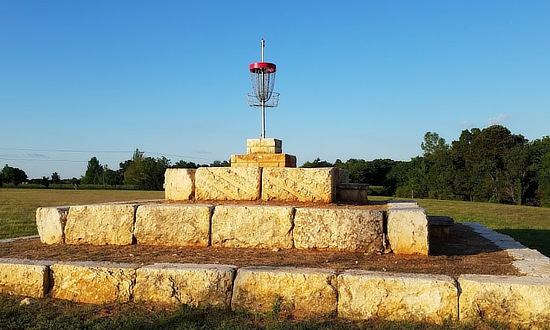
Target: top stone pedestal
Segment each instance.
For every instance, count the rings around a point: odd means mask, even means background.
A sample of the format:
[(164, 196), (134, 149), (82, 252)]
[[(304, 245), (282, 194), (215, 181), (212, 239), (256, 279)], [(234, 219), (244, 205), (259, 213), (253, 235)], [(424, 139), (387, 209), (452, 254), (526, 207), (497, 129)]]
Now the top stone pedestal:
[(247, 155), (231, 155), (231, 167), (296, 167), (296, 158), (295, 156), (282, 153), (282, 140), (271, 138), (266, 138), (262, 139), (247, 139)]

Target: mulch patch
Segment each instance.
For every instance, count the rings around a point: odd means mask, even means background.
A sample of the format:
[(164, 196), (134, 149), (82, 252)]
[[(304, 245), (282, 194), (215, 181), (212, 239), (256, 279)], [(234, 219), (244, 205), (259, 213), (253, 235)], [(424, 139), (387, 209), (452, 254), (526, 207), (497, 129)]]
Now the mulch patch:
[(235, 265), (239, 267), (250, 266), (285, 266), (334, 269), (338, 271), (353, 269), (388, 272), (446, 274), (455, 278), (463, 274), (521, 275), (511, 263), (513, 260), (508, 254), (474, 232), (468, 227), (456, 223), (450, 230), (450, 237), (442, 239), (434, 237), (430, 239), (431, 256), (385, 254), (371, 255), (362, 253), (291, 249), (278, 251), (264, 249), (197, 247), (171, 247), (140, 245), (116, 246), (68, 245), (64, 244), (54, 245), (43, 245), (39, 239), (28, 239), (0, 244), (0, 258), (17, 258), (39, 260), (68, 261), (85, 261), (131, 263), (141, 265), (157, 263), (202, 263)]

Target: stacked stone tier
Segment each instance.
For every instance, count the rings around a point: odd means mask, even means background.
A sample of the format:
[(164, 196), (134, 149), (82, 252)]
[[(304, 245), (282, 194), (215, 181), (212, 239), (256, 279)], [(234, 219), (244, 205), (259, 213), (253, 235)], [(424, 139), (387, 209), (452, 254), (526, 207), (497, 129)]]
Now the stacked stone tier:
[(274, 205), (255, 203), (214, 202), (202, 204), (192, 203), (173, 203), (158, 201), (159, 202), (122, 204), (121, 203), (41, 208), (37, 209), (37, 227), (42, 242), (48, 244), (59, 244), (126, 245), (132, 244), (242, 248), (289, 249), (312, 249), (374, 253), (391, 252), (405, 254), (428, 254), (428, 223), (425, 211), (421, 207), (365, 206), (300, 203), (295, 205), (279, 202)]

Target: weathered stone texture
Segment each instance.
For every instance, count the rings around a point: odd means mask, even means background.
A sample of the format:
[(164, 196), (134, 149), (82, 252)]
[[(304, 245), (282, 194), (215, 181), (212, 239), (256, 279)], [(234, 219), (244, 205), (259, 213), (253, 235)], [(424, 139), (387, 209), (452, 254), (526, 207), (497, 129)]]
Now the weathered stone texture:
[(67, 219), (67, 215), (70, 207), (41, 207), (36, 210), (36, 223), (41, 242), (47, 244), (55, 244), (64, 243), (64, 231)]
[(247, 139), (247, 154), (278, 154), (282, 153), (282, 141), (277, 139), (271, 138), (267, 138), (263, 139)]
[(256, 167), (209, 167), (202, 167), (197, 170), (195, 177), (195, 190), (196, 198), (200, 200), (255, 200), (260, 198), (261, 176), (261, 169)]
[(337, 184), (340, 179), (338, 169), (334, 168), (273, 168), (264, 168), (262, 176), (262, 200), (298, 201), (311, 202), (331, 202), (335, 199), (336, 195)]
[(314, 208), (297, 208), (294, 220), (294, 228), (293, 232), (294, 240), (294, 244), (295, 248), (312, 249), (312, 248), (367, 252), (372, 253), (384, 251), (383, 216), (383, 212), (374, 210), (348, 209)]
[(279, 153), (277, 154), (268, 154), (265, 153), (261, 154), (231, 155), (231, 166), (234, 167), (288, 167), (292, 168), (296, 167), (296, 157), (292, 155)]
[(212, 246), (227, 247), (272, 248), (281, 248), (288, 249), (293, 247), (293, 242), (292, 233), (294, 208), (290, 207), (276, 206), (238, 206), (217, 206), (212, 217)]
[(481, 275), (462, 275), (458, 280), (461, 290), (459, 303), (460, 309), (460, 320), (466, 322), (473, 322), (481, 320), (515, 324), (527, 328), (541, 328), (546, 329), (550, 323), (550, 279), (545, 278), (505, 276)]
[(412, 200), (390, 200), (386, 202), (390, 208), (410, 208), (419, 207), (418, 203), (416, 201)]
[(165, 199), (170, 200), (193, 200), (195, 193), (195, 175), (196, 169), (169, 168), (165, 172), (165, 182), (164, 186), (165, 190)]
[(105, 245), (109, 244), (118, 245), (125, 245), (132, 244), (133, 236), (133, 230), (135, 211), (137, 205), (110, 204), (110, 205), (105, 204), (103, 205), (93, 205), (71, 206), (68, 215), (65, 230), (65, 242), (68, 244), (82, 244)]
[(155, 264), (137, 269), (137, 276), (135, 288), (135, 301), (142, 301), (168, 303), (179, 303), (193, 306), (208, 305), (226, 307), (230, 307), (233, 283), (236, 267), (225, 265), (193, 264)]
[(451, 277), (443, 275), (411, 274), (396, 274), (350, 270), (338, 277), (339, 296), (338, 307), (338, 313), (340, 317), (352, 319), (366, 319), (375, 318), (398, 321), (414, 321), (436, 323), (442, 324), (446, 319), (458, 320), (458, 290), (455, 282)]
[(0, 258), (0, 293), (14, 295), (20, 295), (38, 298), (43, 298), (49, 290), (49, 266), (50, 262), (31, 260)]
[(210, 219), (213, 207), (209, 205), (188, 205), (165, 204), (161, 205), (143, 205), (137, 208), (134, 234), (138, 244), (161, 245), (186, 246), (208, 246), (210, 235)]
[(336, 274), (334, 270), (320, 269), (301, 269), (286, 267), (246, 267), (238, 270), (234, 285), (232, 304), (232, 309), (245, 309), (257, 312), (279, 312), (288, 313), (298, 316), (328, 315), (336, 312), (337, 306)]
[(55, 264), (50, 267), (53, 284), (51, 291), (51, 296), (55, 298), (87, 303), (128, 302), (133, 294), (133, 287), (136, 277), (136, 265), (126, 264), (101, 263), (85, 262), (67, 262)]
[(428, 224), (427, 215), (424, 209), (420, 207), (414, 207), (410, 208), (402, 207), (390, 207), (388, 212), (387, 229), (387, 234), (392, 251), (397, 254), (415, 254), (428, 255), (429, 250), (428, 235)]
[(368, 184), (346, 183), (339, 183), (337, 187), (337, 197), (339, 201), (346, 202), (350, 202), (364, 204), (368, 203), (368, 190), (369, 186)]

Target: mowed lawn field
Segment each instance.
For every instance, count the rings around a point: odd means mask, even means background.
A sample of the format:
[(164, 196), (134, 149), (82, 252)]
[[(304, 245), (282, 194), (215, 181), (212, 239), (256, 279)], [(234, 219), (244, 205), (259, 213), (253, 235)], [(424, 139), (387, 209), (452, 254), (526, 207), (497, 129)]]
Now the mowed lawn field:
[(38, 207), (51, 206), (78, 205), (107, 202), (126, 201), (158, 199), (164, 199), (164, 191), (145, 191), (123, 190), (67, 190), (63, 189), (59, 190), (49, 189), (26, 189), (0, 188), (0, 239), (33, 235), (37, 234), (35, 219), (36, 210)]

